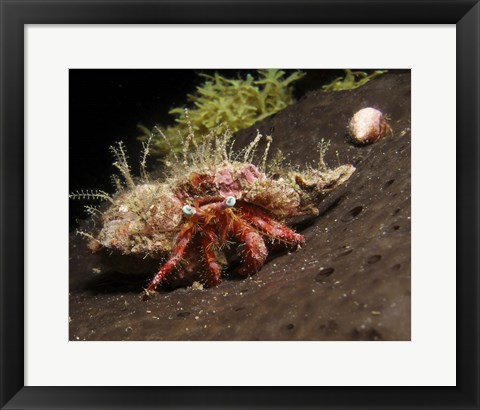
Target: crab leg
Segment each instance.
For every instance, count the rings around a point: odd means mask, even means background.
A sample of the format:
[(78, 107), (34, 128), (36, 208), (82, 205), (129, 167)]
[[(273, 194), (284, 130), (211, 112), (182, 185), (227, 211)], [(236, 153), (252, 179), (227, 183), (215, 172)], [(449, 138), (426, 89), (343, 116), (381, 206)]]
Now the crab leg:
[(247, 275), (255, 273), (263, 266), (268, 254), (265, 243), (261, 235), (254, 230), (245, 222), (239, 218), (234, 220), (233, 225), (234, 230), (238, 232), (237, 236), (242, 244), (243, 243), (245, 247), (242, 257), (242, 265), (238, 270), (238, 274)]
[(243, 216), (250, 224), (264, 232), (272, 238), (301, 246), (305, 245), (305, 240), (303, 235), (297, 233), (291, 229), (273, 219), (264, 213), (246, 204), (241, 204), (240, 209), (242, 210)]
[(178, 265), (182, 258), (186, 248), (193, 234), (193, 227), (190, 226), (186, 229), (180, 232), (177, 238), (176, 244), (174, 248), (171, 253), (172, 257), (162, 266), (150, 283), (146, 290), (147, 295), (150, 293), (154, 292), (156, 288), (170, 271)]
[(208, 230), (205, 235), (202, 239), (201, 244), (207, 267), (207, 276), (206, 281), (209, 286), (217, 286), (220, 282), (221, 270), (220, 266), (217, 262), (215, 253), (213, 247), (218, 241), (217, 240), (214, 233)]

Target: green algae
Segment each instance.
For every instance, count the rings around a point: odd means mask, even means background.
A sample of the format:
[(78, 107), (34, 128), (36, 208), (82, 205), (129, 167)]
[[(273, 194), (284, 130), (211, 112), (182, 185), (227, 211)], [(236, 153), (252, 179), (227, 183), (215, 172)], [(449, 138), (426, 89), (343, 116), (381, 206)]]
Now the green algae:
[[(256, 75), (248, 74), (243, 78), (234, 79), (225, 77), (217, 73), (213, 75), (199, 74), (206, 80), (198, 86), (195, 93), (187, 95), (189, 106), (173, 108), (168, 112), (176, 117), (174, 126), (164, 127), (156, 126), (150, 131), (143, 127), (144, 135), (139, 138), (145, 140), (152, 136), (151, 154), (162, 159), (183, 151), (182, 140), (178, 135), (190, 134), (203, 135), (213, 131), (221, 132), (219, 124), (228, 124), (228, 128), (232, 132), (247, 128), (257, 122), (285, 108), (294, 102), (292, 83), (302, 78), (305, 74), (299, 71), (295, 71), (286, 77), (285, 71), (277, 69), (257, 70)], [(188, 108), (188, 115), (184, 112)]]
[(364, 85), (372, 79), (387, 72), (389, 70), (376, 70), (369, 75), (365, 72), (359, 71), (353, 71), (349, 69), (345, 69), (345, 76), (337, 78), (330, 83), (322, 86), (323, 91), (327, 92), (330, 91), (339, 91), (352, 90), (360, 87)]

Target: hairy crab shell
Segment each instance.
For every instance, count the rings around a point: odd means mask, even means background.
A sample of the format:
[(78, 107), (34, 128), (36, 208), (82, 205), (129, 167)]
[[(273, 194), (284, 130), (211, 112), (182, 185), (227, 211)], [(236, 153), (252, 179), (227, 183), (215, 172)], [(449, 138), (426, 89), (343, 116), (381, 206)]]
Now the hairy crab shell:
[(95, 238), (90, 241), (90, 248), (95, 251), (101, 248), (106, 248), (117, 250), (126, 255), (132, 254), (141, 256), (148, 255), (153, 256), (160, 255), (171, 250), (173, 238), (182, 219), (182, 203), (170, 189), (168, 184), (147, 183), (137, 185), (132, 189), (121, 192), (112, 198), (112, 204), (99, 216), (101, 228)]
[(112, 148), (116, 161), (114, 165), (118, 168), (126, 186), (117, 183), (119, 190), (113, 197), (103, 192), (83, 192), (72, 194), (72, 198), (90, 199), (99, 198), (109, 202), (105, 210), (95, 212), (96, 232), (79, 232), (88, 237), (90, 249), (95, 252), (103, 249), (123, 255), (157, 259), (168, 257), (148, 286), (147, 293), (152, 294), (158, 286), (174, 277), (180, 278), (181, 285), (188, 285), (198, 280), (210, 286), (218, 285), (224, 265), (230, 265), (232, 252), (226, 252), (232, 244), (243, 245), (240, 255), (241, 266), (236, 271), (242, 275), (255, 274), (265, 262), (271, 242), (281, 243), (285, 247), (295, 248), (304, 244), (304, 238), (284, 224), (296, 216), (317, 213), (316, 205), (323, 195), (345, 182), (356, 169), (348, 164), (330, 170), (323, 161), (324, 148), (321, 148), (320, 169), (310, 168), (302, 172), (280, 164), (270, 167), (266, 165), (271, 138), (267, 136), (267, 145), (259, 164), (253, 163), (253, 157), (262, 136), (259, 132), (252, 142), (239, 153), (233, 153), (229, 143), (232, 135), (226, 130), (222, 135), (207, 135), (201, 144), (188, 148), (193, 138), (191, 133), (184, 142), (184, 154), (171, 163), (163, 181), (152, 181), (145, 169), (145, 158), (148, 151), (148, 144), (144, 147), (146, 152), (141, 163), (142, 179), (136, 182), (132, 176), (122, 143)]

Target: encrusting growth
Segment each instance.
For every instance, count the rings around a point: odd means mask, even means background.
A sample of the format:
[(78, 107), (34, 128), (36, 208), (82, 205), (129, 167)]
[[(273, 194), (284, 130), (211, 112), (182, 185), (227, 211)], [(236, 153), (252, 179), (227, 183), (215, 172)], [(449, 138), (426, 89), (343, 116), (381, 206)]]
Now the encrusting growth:
[[(175, 155), (173, 160), (166, 164), (167, 168), (163, 181), (151, 180), (146, 170), (149, 141), (144, 146), (144, 154), (141, 159), (141, 178), (136, 182), (132, 176), (123, 144), (111, 148), (116, 160), (114, 164), (122, 176), (123, 185), (117, 177), (114, 182), (119, 191), (111, 197), (104, 192), (81, 191), (70, 196), (75, 199), (101, 199), (110, 202), (104, 211), (90, 210), (98, 228), (94, 233), (81, 232), (88, 238), (91, 251), (103, 249), (144, 258), (166, 259), (145, 290), (148, 296), (152, 295), (157, 287), (165, 283), (186, 286), (198, 280), (208, 286), (216, 286), (221, 280), (222, 272), (226, 266), (238, 263), (235, 272), (242, 276), (252, 275), (262, 267), (272, 246), (295, 250), (305, 244), (304, 237), (285, 224), (294, 216), (318, 214), (317, 205), (323, 195), (345, 182), (355, 170), (349, 163), (330, 170), (323, 161), (325, 143), (320, 148), (320, 168), (311, 167), (303, 171), (295, 170), (278, 159), (269, 161), (268, 156), (272, 138), (262, 136), (259, 132), (247, 147), (236, 153), (232, 150), (232, 133), (227, 129), (221, 134), (209, 133), (200, 140), (195, 138), (192, 127), (188, 124), (189, 131), (186, 137), (182, 137), (183, 152)], [(263, 140), (267, 141), (263, 153), (258, 153), (258, 145)], [(240, 257), (239, 261), (233, 256), (237, 251)]]

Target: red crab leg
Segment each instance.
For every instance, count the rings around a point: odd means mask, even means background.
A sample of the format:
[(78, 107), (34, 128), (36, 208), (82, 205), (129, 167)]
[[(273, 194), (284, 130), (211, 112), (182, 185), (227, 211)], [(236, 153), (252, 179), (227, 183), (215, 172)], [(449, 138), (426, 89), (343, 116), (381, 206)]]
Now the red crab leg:
[(174, 248), (171, 253), (172, 257), (162, 266), (150, 283), (146, 290), (147, 294), (154, 292), (156, 288), (170, 271), (178, 265), (182, 258), (186, 248), (193, 234), (193, 227), (188, 227), (187, 229), (180, 232), (177, 238), (176, 244)]
[(261, 235), (254, 230), (246, 223), (239, 218), (236, 218), (233, 224), (234, 231), (238, 232), (237, 236), (241, 242), (246, 246), (242, 256), (242, 265), (238, 270), (238, 274), (247, 275), (255, 273), (263, 266), (267, 257), (267, 251), (265, 243)]
[(221, 270), (220, 266), (217, 262), (215, 253), (213, 247), (213, 245), (217, 243), (217, 240), (214, 233), (209, 230), (206, 231), (201, 244), (207, 266), (207, 276), (206, 281), (209, 286), (217, 286), (220, 282)]
[(240, 206), (243, 213), (243, 217), (251, 224), (273, 238), (279, 240), (302, 246), (306, 243), (303, 235), (297, 233), (281, 223), (276, 221), (258, 209), (243, 203)]

